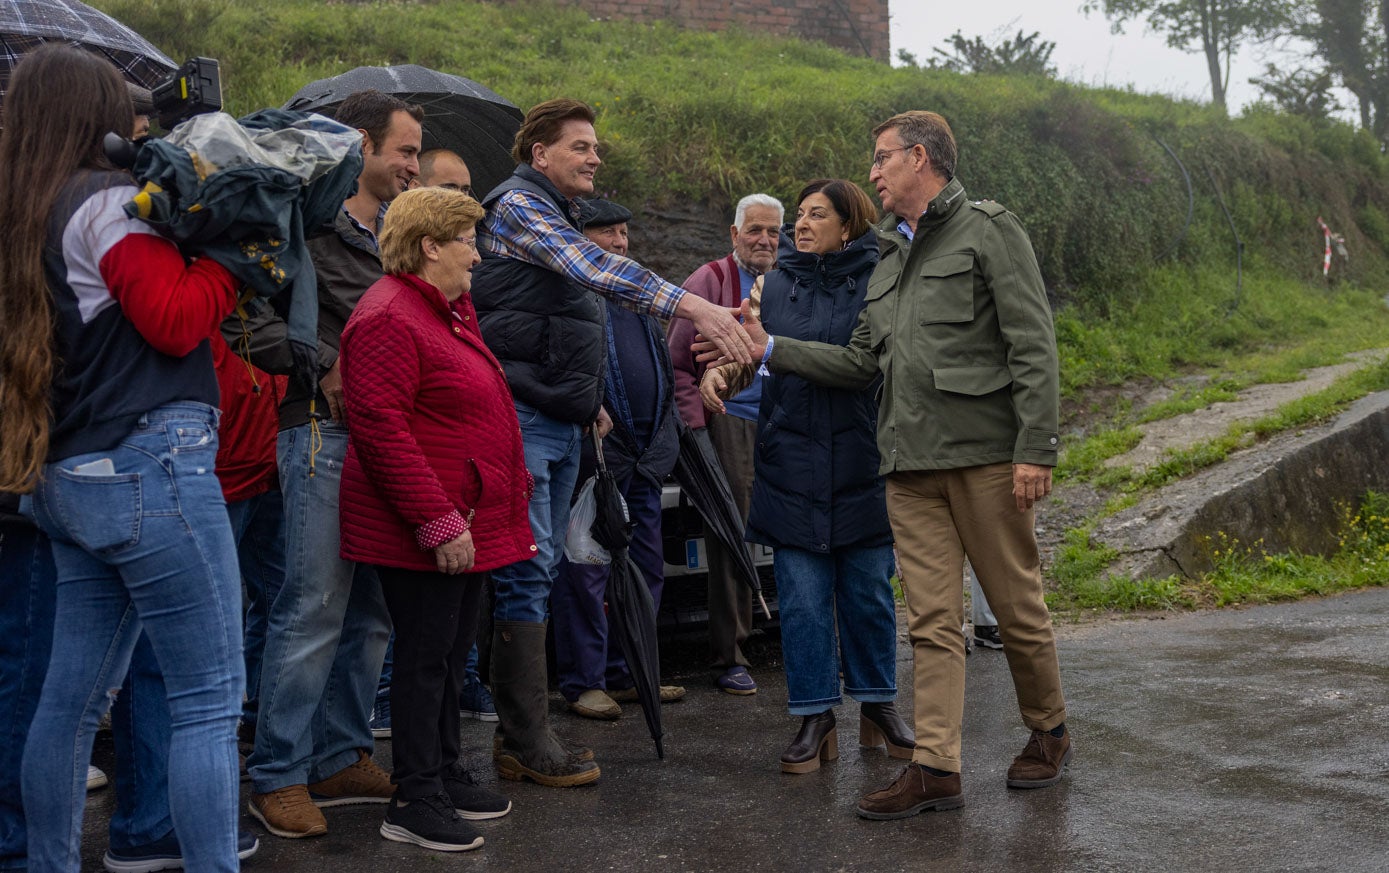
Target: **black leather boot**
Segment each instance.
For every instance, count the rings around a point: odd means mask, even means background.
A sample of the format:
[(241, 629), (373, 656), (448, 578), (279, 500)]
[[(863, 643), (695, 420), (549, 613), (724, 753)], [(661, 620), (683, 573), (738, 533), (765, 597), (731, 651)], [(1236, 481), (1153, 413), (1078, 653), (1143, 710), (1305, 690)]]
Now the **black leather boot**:
[(915, 742), (914, 735), (897, 712), (893, 701), (883, 703), (862, 703), (861, 708), (860, 731), (860, 745), (867, 747), (877, 747), (885, 744), (888, 755), (895, 758), (911, 760)]
[(821, 713), (804, 717), (798, 733), (781, 757), (781, 770), (787, 773), (809, 773), (818, 769), (823, 761), (829, 761), (837, 758), (837, 734), (833, 710), (827, 710)]

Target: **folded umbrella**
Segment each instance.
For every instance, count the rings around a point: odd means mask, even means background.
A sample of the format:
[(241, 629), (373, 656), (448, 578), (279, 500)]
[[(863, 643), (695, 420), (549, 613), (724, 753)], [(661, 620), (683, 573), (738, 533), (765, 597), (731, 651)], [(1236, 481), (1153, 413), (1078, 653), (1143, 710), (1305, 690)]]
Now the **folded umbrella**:
[(612, 554), (606, 593), (610, 628), (617, 638), (633, 680), (638, 699), (659, 758), (664, 758), (659, 689), (660, 669), (656, 611), (654, 601), (639, 569), (628, 553), (633, 527), (627, 507), (613, 474), (606, 468), (601, 443), (595, 429), (593, 437), (598, 468), (594, 490), (597, 506), (597, 513), (591, 530), (594, 538)]
[(760, 579), (744, 537), (745, 521), (734, 500), (728, 482), (706, 431), (690, 429), (682, 423), (679, 434), (679, 452), (673, 473), (680, 486), (705, 521), (706, 532), (714, 536), (733, 558), (738, 576), (755, 595), (765, 616), (770, 620), (771, 615), (761, 589)]

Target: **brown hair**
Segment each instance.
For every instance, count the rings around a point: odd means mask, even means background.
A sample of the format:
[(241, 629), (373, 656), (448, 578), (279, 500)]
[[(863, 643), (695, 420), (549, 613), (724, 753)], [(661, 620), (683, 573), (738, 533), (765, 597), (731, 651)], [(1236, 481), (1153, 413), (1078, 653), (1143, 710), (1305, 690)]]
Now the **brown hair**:
[(949, 125), (941, 115), (928, 111), (914, 110), (895, 115), (873, 129), (872, 135), (875, 139), (888, 129), (895, 129), (905, 146), (909, 147), (922, 145), (936, 172), (946, 180), (954, 178), (958, 154), (956, 143)]
[(821, 193), (828, 199), (846, 228), (850, 241), (857, 239), (869, 231), (876, 214), (872, 201), (863, 189), (852, 181), (841, 179), (818, 179), (810, 182), (802, 189), (796, 201), (798, 207), (812, 194)]
[(597, 120), (594, 111), (584, 102), (569, 98), (556, 98), (537, 105), (530, 110), (515, 137), (512, 153), (513, 159), (520, 163), (531, 164), (534, 145), (551, 145), (559, 140), (565, 121), (578, 120), (592, 124)]
[(421, 105), (407, 103), (399, 98), (375, 89), (367, 89), (350, 94), (333, 112), (334, 119), (350, 127), (365, 131), (372, 141), (372, 154), (379, 155), (385, 139), (389, 134), (394, 114), (398, 112), (404, 112), (423, 125), (425, 115)]
[(475, 199), (461, 192), (437, 187), (424, 187), (404, 192), (394, 200), (386, 214), (379, 242), (382, 265), (385, 272), (392, 274), (418, 273), (425, 262), (421, 244), (426, 237), (445, 244), (474, 226), (485, 216), (485, 211)]
[(0, 246), (0, 426), (0, 491), (24, 493), (32, 489), (48, 452), (51, 411), (50, 392), (54, 362), (52, 301), (42, 261), (50, 216), (60, 192), (79, 169), (114, 169), (104, 154), (103, 139), (108, 131), (128, 135), (135, 115), (125, 83), (109, 60), (64, 44), (48, 44), (25, 56), (15, 69), (3, 101), (3, 130), (0, 134), (0, 208), (7, 217), (5, 245)]

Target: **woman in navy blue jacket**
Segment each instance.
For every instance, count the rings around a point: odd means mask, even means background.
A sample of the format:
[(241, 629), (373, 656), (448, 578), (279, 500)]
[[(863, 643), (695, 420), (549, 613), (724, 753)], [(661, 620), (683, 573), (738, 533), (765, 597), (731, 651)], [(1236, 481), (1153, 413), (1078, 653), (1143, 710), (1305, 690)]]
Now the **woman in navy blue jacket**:
[[(841, 671), (844, 691), (861, 703), (860, 740), (864, 746), (882, 745), (893, 757), (910, 758), (915, 739), (894, 708), (896, 630), (894, 600), (890, 582), (894, 564), (876, 441), (877, 383), (860, 392), (823, 388), (794, 375), (764, 375), (747, 540), (773, 546), (790, 713), (803, 718), (800, 730), (780, 759), (784, 773), (809, 773), (838, 755), (833, 708), (841, 702)], [(871, 201), (861, 188), (846, 180), (820, 179), (806, 185), (799, 197), (791, 244), (783, 238), (776, 270), (766, 273), (751, 296), (769, 333), (840, 345), (847, 344), (856, 324), (878, 256)], [(752, 368), (734, 364), (708, 371), (700, 389), (707, 406), (722, 412), (720, 398), (731, 396), (750, 381)]]

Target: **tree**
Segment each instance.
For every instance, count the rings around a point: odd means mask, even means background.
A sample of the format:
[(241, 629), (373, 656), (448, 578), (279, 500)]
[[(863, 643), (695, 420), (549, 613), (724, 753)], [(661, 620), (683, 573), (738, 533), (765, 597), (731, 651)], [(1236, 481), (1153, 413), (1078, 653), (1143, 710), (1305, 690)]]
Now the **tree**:
[(958, 30), (945, 41), (952, 51), (936, 48), (929, 62), (930, 67), (947, 69), (963, 73), (985, 73), (1011, 75), (1054, 76), (1057, 70), (1049, 61), (1056, 46), (1055, 42), (1041, 40), (1039, 31), (1025, 36), (1020, 29), (1012, 40), (989, 46), (980, 35), (968, 40)]
[(1211, 82), (1212, 101), (1224, 111), (1232, 57), (1242, 45), (1289, 34), (1296, 5), (1295, 0), (1085, 0), (1082, 10), (1087, 13), (1100, 10), (1111, 22), (1113, 32), (1121, 34), (1126, 23), (1143, 18), (1150, 29), (1165, 33), (1167, 44), (1179, 50), (1204, 53)]
[(1389, 0), (1319, 0), (1299, 24), (1298, 32), (1311, 42), (1317, 55), (1325, 62), (1330, 73), (1356, 97), (1362, 127), (1373, 132), (1381, 142), (1389, 142)]
[(1278, 109), (1284, 112), (1317, 120), (1325, 120), (1333, 113), (1343, 108), (1331, 93), (1335, 83), (1332, 73), (1327, 70), (1310, 70), (1299, 68), (1289, 71), (1281, 70), (1276, 64), (1267, 64), (1264, 76), (1250, 79), (1250, 83), (1259, 87), (1264, 95)]

